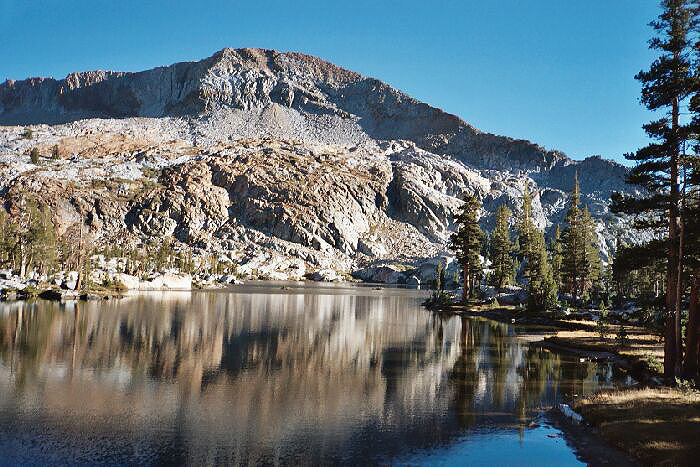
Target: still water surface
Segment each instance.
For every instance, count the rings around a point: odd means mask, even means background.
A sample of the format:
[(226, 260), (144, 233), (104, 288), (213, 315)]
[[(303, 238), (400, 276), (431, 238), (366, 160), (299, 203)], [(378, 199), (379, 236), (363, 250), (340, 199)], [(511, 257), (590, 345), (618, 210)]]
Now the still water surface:
[(559, 431), (549, 425), (540, 410), (571, 397), (616, 383), (612, 368), (552, 353), (518, 341), (510, 326), (485, 320), (436, 316), (420, 308), (421, 292), (348, 286), (271, 285), (267, 283), (213, 292), (170, 292), (141, 294), (114, 301), (80, 303), (24, 302), (0, 303), (0, 464), (335, 464), (574, 465), (580, 462)]

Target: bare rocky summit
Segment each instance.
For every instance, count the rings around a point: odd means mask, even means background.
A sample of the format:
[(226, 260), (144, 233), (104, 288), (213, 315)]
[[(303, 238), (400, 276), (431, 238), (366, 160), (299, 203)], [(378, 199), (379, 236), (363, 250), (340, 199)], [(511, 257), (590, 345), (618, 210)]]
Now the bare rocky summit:
[[(608, 255), (616, 228), (624, 228), (626, 221), (607, 212), (611, 192), (632, 190), (624, 184), (625, 167), (597, 156), (578, 162), (529, 142), (481, 132), (458, 118), (420, 102), (375, 79), (368, 78), (307, 55), (256, 49), (225, 49), (200, 62), (180, 63), (137, 73), (101, 72), (74, 73), (62, 80), (38, 78), (0, 83), (0, 192), (10, 213), (28, 196), (36, 196), (52, 208), (59, 233), (82, 219), (100, 242), (138, 243), (171, 236), (198, 254), (215, 254), (238, 265), (241, 272), (277, 278), (301, 278), (316, 271), (318, 276), (355, 272), (359, 277), (394, 281), (423, 280), (432, 272), (420, 269), (427, 259), (444, 254), (456, 207), (465, 192), (476, 193), (485, 201), (484, 225), (492, 226), (495, 209), (503, 203), (518, 213), (525, 183), (535, 192), (534, 207), (538, 226), (548, 229), (562, 220), (575, 172), (579, 171), (584, 199), (598, 221), (603, 254)], [(42, 156), (38, 165), (30, 163), (29, 151), (36, 147)], [(32, 128), (32, 138), (23, 137), (27, 127)]]

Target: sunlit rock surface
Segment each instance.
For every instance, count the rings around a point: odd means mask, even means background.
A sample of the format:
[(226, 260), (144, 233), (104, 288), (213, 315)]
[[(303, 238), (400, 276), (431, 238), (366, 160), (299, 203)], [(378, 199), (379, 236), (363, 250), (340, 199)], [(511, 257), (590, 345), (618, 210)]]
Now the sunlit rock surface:
[[(327, 269), (350, 272), (382, 260), (412, 261), (445, 253), (454, 214), (464, 193), (476, 193), (484, 202), (483, 226), (492, 228), (497, 207), (505, 204), (518, 214), (525, 184), (533, 191), (535, 224), (551, 233), (554, 224), (562, 222), (575, 173), (579, 174), (584, 202), (598, 221), (603, 257), (607, 259), (618, 229), (627, 240), (633, 240), (627, 222), (609, 213), (607, 205), (612, 191), (636, 192), (624, 184), (625, 167), (594, 156), (578, 163), (530, 142), (484, 133), (456, 117), (420, 102), (375, 79), (365, 77), (310, 56), (257, 49), (225, 49), (200, 62), (182, 63), (137, 73), (95, 72), (75, 73), (62, 80), (36, 78), (0, 84), (0, 134), (0, 192), (11, 212), (29, 195), (35, 195), (52, 207), (60, 232), (83, 219), (97, 241), (133, 244), (149, 239), (173, 237), (205, 254), (216, 254), (244, 266), (254, 260), (262, 275), (294, 278), (293, 261), (302, 261), (304, 273)], [(39, 165), (32, 164), (28, 154), (33, 147), (42, 155)], [(28, 126), (33, 137), (23, 137)]]

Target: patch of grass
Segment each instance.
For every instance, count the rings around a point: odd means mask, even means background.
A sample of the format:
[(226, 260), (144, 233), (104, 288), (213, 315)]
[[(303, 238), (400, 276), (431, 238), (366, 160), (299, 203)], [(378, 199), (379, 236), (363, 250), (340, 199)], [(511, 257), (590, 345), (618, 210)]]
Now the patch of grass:
[(581, 413), (587, 422), (598, 428), (601, 435), (609, 442), (621, 448), (647, 464), (660, 465), (695, 465), (700, 457), (700, 392), (689, 390), (663, 388), (605, 392), (574, 402), (574, 409)]

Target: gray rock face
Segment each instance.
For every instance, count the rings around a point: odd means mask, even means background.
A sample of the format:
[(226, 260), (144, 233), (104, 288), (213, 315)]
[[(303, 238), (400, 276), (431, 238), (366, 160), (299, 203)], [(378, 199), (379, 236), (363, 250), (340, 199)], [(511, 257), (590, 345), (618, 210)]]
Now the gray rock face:
[[(454, 116), (420, 102), (380, 82), (303, 54), (254, 49), (225, 49), (202, 61), (171, 65), (137, 73), (103, 72), (74, 73), (62, 80), (36, 78), (0, 83), (0, 160), (0, 192), (11, 212), (32, 192), (53, 210), (59, 233), (83, 219), (98, 242), (116, 241), (133, 244), (171, 236), (203, 255), (215, 255), (238, 265), (242, 274), (253, 277), (302, 278), (308, 270), (358, 271), (357, 276), (375, 281), (413, 282), (431, 280), (435, 265), (419, 265), (416, 260), (444, 255), (455, 212), (464, 193), (475, 193), (484, 201), (483, 226), (493, 228), (496, 208), (506, 204), (517, 216), (526, 183), (532, 189), (535, 224), (549, 232), (564, 218), (568, 192), (578, 171), (585, 201), (598, 221), (604, 257), (613, 245), (614, 229), (626, 226), (628, 220), (611, 215), (606, 207), (612, 191), (634, 192), (624, 184), (625, 167), (596, 157), (577, 162), (529, 142), (483, 133)], [(38, 166), (29, 162), (29, 151), (37, 147), (41, 156)], [(397, 271), (385, 262), (392, 259), (409, 266)], [(22, 138), (25, 124), (32, 124), (33, 138)]]
[[(220, 111), (233, 111), (249, 120), (261, 117), (268, 134), (281, 138), (303, 135), (308, 142), (310, 136), (323, 143), (335, 139), (333, 130), (318, 125), (299, 131), (294, 121), (300, 112), (305, 123), (334, 123), (344, 130), (354, 129), (348, 137), (354, 140), (369, 138), (376, 140), (407, 140), (435, 154), (449, 154), (475, 167), (502, 170), (549, 170), (570, 162), (561, 152), (546, 150), (532, 143), (480, 132), (456, 117), (414, 99), (373, 78), (368, 78), (307, 55), (259, 49), (224, 49), (199, 62), (181, 63), (136, 73), (94, 71), (71, 74), (63, 80), (32, 78), (21, 81), (7, 81), (0, 85), (0, 124), (8, 125), (50, 123), (63, 123), (88, 118), (164, 117), (195, 116)], [(225, 112), (212, 118), (231, 120)], [(207, 127), (204, 121), (197, 126)]]

